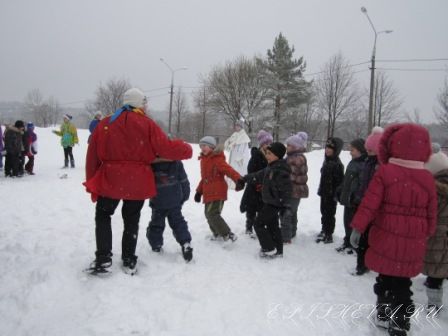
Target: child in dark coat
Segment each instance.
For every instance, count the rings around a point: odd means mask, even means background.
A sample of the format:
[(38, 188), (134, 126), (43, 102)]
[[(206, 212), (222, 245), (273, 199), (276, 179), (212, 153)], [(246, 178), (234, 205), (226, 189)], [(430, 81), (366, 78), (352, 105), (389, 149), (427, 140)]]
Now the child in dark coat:
[(292, 217), (290, 201), (291, 199), (292, 186), (290, 177), (291, 171), (289, 166), (283, 158), (286, 152), (285, 146), (277, 141), (267, 147), (266, 152), (266, 158), (268, 162), (268, 166), (263, 170), (253, 174), (246, 175), (243, 179), (247, 183), (258, 184), (262, 181), (262, 198), (264, 205), (255, 222), (255, 230), (261, 246), (260, 256), (266, 258), (271, 258), (276, 256), (283, 257), (283, 243), (282, 236), (279, 224), (279, 216)]
[(321, 231), (316, 240), (317, 243), (322, 242), (326, 244), (333, 243), (333, 235), (335, 227), (335, 217), (337, 205), (336, 196), (336, 192), (342, 182), (344, 175), (344, 166), (340, 160), (339, 155), (343, 147), (343, 143), (342, 139), (336, 137), (332, 137), (327, 140), (325, 148), (325, 157), (324, 162), (320, 171), (321, 175), (318, 191), (320, 198), (321, 222), (322, 226)]
[[(379, 166), (379, 163), (377, 157), (379, 142), (383, 133), (383, 128), (377, 126), (372, 129), (372, 133), (368, 136), (365, 142), (365, 148), (368, 155), (364, 165), (364, 168), (360, 176), (361, 183), (360, 188), (358, 191), (357, 199), (362, 199), (367, 189), (370, 182)], [(356, 250), (357, 254), (357, 265), (354, 274), (357, 275), (362, 275), (369, 271), (365, 264), (365, 256), (368, 246), (368, 236), (369, 230), (367, 229), (360, 238), (359, 246)]]
[(191, 235), (188, 229), (188, 225), (183, 216), (182, 211), (182, 206), (188, 199), (190, 195), (190, 186), (189, 181), (181, 161), (171, 161), (158, 158), (151, 164), (154, 174), (157, 191), (157, 195), (150, 200), (150, 206), (152, 210), (151, 220), (148, 226), (146, 235), (153, 252), (161, 252), (163, 244), (163, 234), (165, 227), (165, 219), (168, 219), (168, 223), (172, 230), (174, 237), (181, 247), (184, 259), (188, 262), (192, 260)]
[(343, 181), (340, 187), (339, 197), (339, 201), (344, 207), (344, 224), (345, 234), (343, 244), (335, 250), (338, 252), (345, 252), (348, 254), (353, 254), (353, 250), (350, 243), (351, 227), (351, 221), (361, 200), (359, 193), (361, 186), (361, 180), (360, 175), (364, 168), (365, 161), (367, 157), (367, 153), (364, 146), (364, 139), (355, 139), (350, 144), (350, 154), (352, 159), (347, 166)]
[[(261, 195), (262, 187), (262, 183), (257, 184), (250, 184), (246, 187), (240, 203), (240, 210), (242, 213), (246, 212), (246, 234), (253, 236), (253, 229), (256, 217), (263, 207), (262, 194)], [(251, 148), (251, 157), (248, 164), (247, 170), (248, 174), (254, 173), (263, 169), (266, 167), (268, 163), (265, 157), (265, 149), (273, 142), (273, 138), (271, 134), (263, 130), (260, 130), (257, 135), (257, 139), (259, 144), (259, 148), (255, 147)]]
[(21, 169), (21, 165), (24, 148), (23, 140), (24, 128), (24, 122), (21, 120), (17, 120), (13, 126), (7, 126), (4, 137), (4, 146), (6, 151), (5, 168), (5, 177), (20, 177), (24, 175)]

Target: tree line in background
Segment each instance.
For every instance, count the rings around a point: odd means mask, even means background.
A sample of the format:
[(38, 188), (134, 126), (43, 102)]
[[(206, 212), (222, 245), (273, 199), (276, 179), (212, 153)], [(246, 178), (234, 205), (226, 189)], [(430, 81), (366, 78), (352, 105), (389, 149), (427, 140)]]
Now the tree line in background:
[[(311, 139), (324, 140), (328, 137), (338, 135), (347, 140), (358, 137), (366, 137), (366, 131), (369, 90), (360, 88), (354, 76), (355, 72), (347, 59), (340, 53), (335, 54), (326, 62), (313, 80), (305, 80), (306, 62), (303, 57), (295, 58), (295, 46), (290, 46), (287, 39), (280, 33), (275, 39), (272, 49), (268, 49), (265, 56), (255, 56), (251, 58), (240, 56), (221, 65), (217, 65), (207, 74), (203, 74), (200, 79), (200, 86), (192, 95), (193, 109), (188, 108), (186, 95), (180, 86), (173, 96), (173, 136), (178, 136), (195, 143), (204, 135), (215, 135), (221, 142), (232, 133), (231, 126), (238, 120), (244, 121), (249, 136), (254, 140), (259, 129), (270, 130), (277, 141), (299, 131), (306, 131)], [(393, 83), (384, 72), (377, 72), (375, 82), (373, 119), (375, 125), (383, 126), (404, 119), (398, 114), (403, 101)], [(84, 112), (79, 115), (86, 126), (97, 110), (106, 114), (111, 113), (120, 107), (124, 92), (132, 86), (127, 79), (111, 79), (104, 83), (100, 83), (92, 99), (86, 103)], [(56, 99), (52, 97), (45, 99), (37, 88), (28, 93), (24, 100), (26, 114), (37, 126), (46, 127), (60, 122), (63, 109)], [(448, 84), (446, 79), (437, 96), (438, 109), (434, 113), (440, 125), (448, 128)], [(408, 121), (421, 123), (419, 112), (414, 110), (413, 115), (409, 114), (405, 116)], [(166, 129), (166, 120), (159, 120), (155, 120)], [(448, 139), (444, 138), (441, 142), (448, 145)]]

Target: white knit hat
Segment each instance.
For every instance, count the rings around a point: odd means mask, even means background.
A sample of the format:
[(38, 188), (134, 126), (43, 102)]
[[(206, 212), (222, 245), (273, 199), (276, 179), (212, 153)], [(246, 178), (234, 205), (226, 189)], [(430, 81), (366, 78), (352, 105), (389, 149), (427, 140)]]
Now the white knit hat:
[(123, 105), (129, 105), (138, 108), (144, 107), (147, 102), (147, 98), (145, 96), (142, 91), (136, 88), (131, 88), (124, 93), (123, 100)]
[(431, 155), (428, 161), (425, 165), (425, 168), (431, 172), (434, 175), (443, 170), (448, 169), (448, 158), (446, 154), (445, 154), (441, 151)]

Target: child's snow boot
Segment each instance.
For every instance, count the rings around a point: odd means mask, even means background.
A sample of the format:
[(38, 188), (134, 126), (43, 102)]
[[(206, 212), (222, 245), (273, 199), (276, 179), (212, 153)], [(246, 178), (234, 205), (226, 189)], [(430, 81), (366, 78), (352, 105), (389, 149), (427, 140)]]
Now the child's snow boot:
[(131, 257), (127, 257), (123, 258), (123, 263), (122, 268), (125, 273), (130, 275), (134, 275), (137, 271), (136, 264), (137, 260), (137, 256), (133, 256)]
[(187, 242), (182, 245), (182, 251), (183, 257), (186, 262), (190, 262), (192, 260), (193, 256), (193, 249), (190, 244), (191, 243)]
[(230, 232), (227, 235), (223, 236), (224, 241), (231, 240), (233, 242), (235, 242), (238, 238), (234, 233)]
[(261, 258), (274, 258), (277, 252), (277, 250), (275, 249), (269, 250), (261, 249), (259, 254)]
[(93, 275), (101, 275), (110, 273), (110, 268), (112, 264), (112, 255), (111, 253), (109, 254), (104, 256), (100, 255), (97, 255), (96, 259), (90, 264), (89, 268), (88, 268), (84, 271)]
[(442, 301), (443, 293), (443, 288), (436, 289), (430, 288), (426, 288), (426, 291), (428, 299), (428, 303), (427, 307), (428, 311), (435, 312), (439, 310), (442, 306), (443, 305)]

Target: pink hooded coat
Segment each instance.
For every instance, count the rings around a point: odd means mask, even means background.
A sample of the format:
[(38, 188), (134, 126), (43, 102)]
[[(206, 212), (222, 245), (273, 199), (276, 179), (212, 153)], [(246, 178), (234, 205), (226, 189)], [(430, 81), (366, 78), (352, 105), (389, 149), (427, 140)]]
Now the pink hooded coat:
[(383, 163), (376, 172), (351, 223), (352, 227), (362, 233), (370, 224), (369, 245), (365, 259), (368, 268), (379, 273), (392, 276), (407, 277), (413, 277), (419, 274), (422, 270), (426, 247), (427, 238), (434, 234), (436, 226), (437, 206), (437, 198), (434, 180), (430, 173), (423, 168), (423, 163), (427, 161), (431, 153), (431, 145), (429, 135), (426, 129), (414, 124), (396, 124), (386, 129), (380, 141), (379, 148), (379, 160)]

